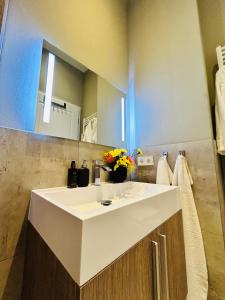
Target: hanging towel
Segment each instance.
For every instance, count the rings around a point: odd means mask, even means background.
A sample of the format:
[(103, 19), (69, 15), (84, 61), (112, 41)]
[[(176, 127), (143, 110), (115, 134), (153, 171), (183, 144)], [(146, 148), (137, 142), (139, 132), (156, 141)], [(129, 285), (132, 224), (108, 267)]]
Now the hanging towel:
[(92, 123), (92, 143), (97, 143), (97, 118), (93, 118)]
[(186, 265), (187, 274), (188, 290), (188, 295), (186, 300), (207, 300), (208, 288), (208, 277), (204, 247), (202, 235), (195, 204), (191, 186), (193, 183), (191, 175), (185, 157), (182, 155), (178, 155), (175, 167), (173, 180), (172, 184), (180, 187), (181, 195), (181, 202), (183, 218), (184, 239), (185, 243)]
[(97, 119), (96, 117), (90, 120), (85, 128), (82, 138), (82, 141), (93, 143), (97, 143)]
[(173, 174), (168, 163), (167, 158), (164, 154), (163, 156), (161, 156), (158, 162), (157, 168), (156, 181), (157, 184), (170, 185), (172, 182)]
[(216, 126), (216, 130), (217, 150), (219, 154), (225, 155), (225, 66), (223, 66), (217, 71), (216, 76), (216, 93), (215, 108)]

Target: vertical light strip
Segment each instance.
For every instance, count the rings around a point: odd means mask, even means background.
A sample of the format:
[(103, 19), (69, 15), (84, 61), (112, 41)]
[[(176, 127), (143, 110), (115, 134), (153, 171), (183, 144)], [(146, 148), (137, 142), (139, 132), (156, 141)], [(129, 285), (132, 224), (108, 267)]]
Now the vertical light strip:
[(122, 142), (125, 142), (125, 99), (123, 96), (121, 99), (121, 130), (122, 138)]
[(47, 123), (51, 122), (50, 121), (51, 104), (52, 98), (53, 83), (54, 77), (54, 71), (55, 59), (55, 55), (49, 53), (48, 60), (47, 76), (46, 85), (45, 98), (44, 105), (43, 118), (43, 122)]

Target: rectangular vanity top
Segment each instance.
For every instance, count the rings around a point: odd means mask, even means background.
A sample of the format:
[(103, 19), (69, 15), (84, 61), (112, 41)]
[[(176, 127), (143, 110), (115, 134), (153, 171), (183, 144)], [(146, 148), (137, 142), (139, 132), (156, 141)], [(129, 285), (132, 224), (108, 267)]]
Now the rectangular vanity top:
[[(72, 189), (65, 187), (60, 187), (54, 188), (33, 190), (31, 193), (36, 194), (69, 213), (82, 220), (88, 219), (128, 205), (167, 192), (178, 188), (169, 186), (127, 181), (127, 182), (115, 184), (111, 183), (104, 183), (100, 186), (90, 185), (87, 187), (80, 187)], [(108, 206), (101, 205), (101, 201), (108, 200), (112, 201), (112, 204)]]
[[(181, 209), (179, 194), (179, 188), (162, 185), (134, 182), (125, 182), (117, 184), (107, 183), (100, 186), (90, 186), (82, 188), (69, 189), (65, 187), (35, 190), (32, 191), (29, 215), (29, 220), (74, 280), (80, 286), (84, 284), (121, 255), (173, 215)], [(112, 204), (108, 206), (103, 206), (100, 201), (107, 200), (112, 201)]]

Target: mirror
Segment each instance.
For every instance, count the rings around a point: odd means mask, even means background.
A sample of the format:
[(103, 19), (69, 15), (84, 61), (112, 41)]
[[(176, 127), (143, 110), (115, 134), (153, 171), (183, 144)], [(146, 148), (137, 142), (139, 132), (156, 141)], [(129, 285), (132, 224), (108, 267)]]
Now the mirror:
[(97, 144), (125, 146), (125, 94), (116, 88), (97, 74), (45, 41), (42, 53), (42, 58), (37, 103), (35, 127), (35, 132), (48, 135), (74, 139)]
[[(15, 29), (13, 20), (7, 20), (7, 25), (6, 27), (6, 16), (2, 26), (7, 28), (1, 32), (1, 40), (3, 40), (2, 53), (0, 63), (0, 126), (34, 132), (47, 135), (78, 140), (93, 143), (124, 148), (126, 147), (126, 140), (125, 136), (126, 128), (126, 95), (112, 84), (65, 52), (48, 41), (43, 39), (29, 43), (20, 47), (21, 52), (13, 56), (13, 51), (16, 43), (18, 47), (22, 33), (18, 33), (16, 42), (12, 32)], [(8, 18), (11, 18), (10, 12)]]

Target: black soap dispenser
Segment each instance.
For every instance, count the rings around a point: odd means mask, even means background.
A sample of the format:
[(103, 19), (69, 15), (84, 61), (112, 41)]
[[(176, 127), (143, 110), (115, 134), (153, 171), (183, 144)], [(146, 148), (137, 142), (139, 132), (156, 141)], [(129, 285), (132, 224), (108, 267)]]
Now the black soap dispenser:
[(78, 175), (78, 171), (76, 167), (76, 162), (74, 161), (71, 162), (71, 166), (68, 170), (68, 179), (67, 184), (68, 188), (75, 188), (77, 187)]
[(84, 160), (82, 165), (80, 169), (78, 169), (78, 186), (80, 187), (84, 187), (88, 186), (89, 182), (89, 168), (88, 170), (86, 160)]

